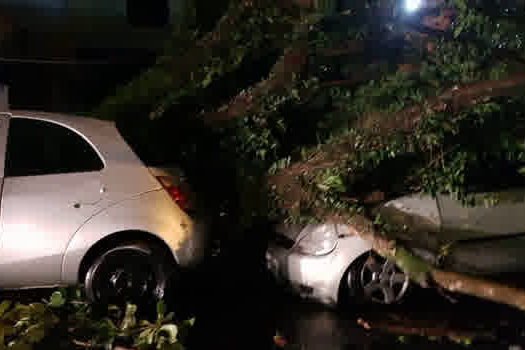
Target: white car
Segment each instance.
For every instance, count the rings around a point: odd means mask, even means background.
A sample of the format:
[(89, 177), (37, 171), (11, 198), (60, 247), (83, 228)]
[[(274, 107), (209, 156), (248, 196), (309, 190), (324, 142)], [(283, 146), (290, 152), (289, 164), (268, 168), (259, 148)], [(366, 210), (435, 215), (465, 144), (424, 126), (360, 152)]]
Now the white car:
[(288, 287), (295, 293), (306, 299), (313, 299), (329, 306), (335, 306), (351, 300), (361, 300), (384, 304), (390, 304), (401, 300), (409, 286), (409, 279), (396, 265), (372, 252), (372, 247), (368, 242), (351, 233), (347, 225), (331, 222), (319, 224), (310, 224), (305, 226), (279, 227), (275, 238), (269, 245), (266, 255), (268, 267), (279, 283)]
[[(474, 196), (476, 200), (474, 206), (465, 206), (448, 195), (433, 196), (416, 194), (404, 196), (388, 202), (377, 209), (385, 221), (398, 227), (405, 227), (416, 234), (398, 232), (398, 239), (404, 240), (413, 253), (433, 264), (449, 269), (476, 275), (500, 277), (525, 272), (525, 261), (522, 254), (525, 249), (525, 189), (515, 189), (491, 193), (479, 193)], [(307, 299), (312, 299), (331, 306), (357, 299), (385, 304), (399, 302), (407, 291), (409, 280), (397, 266), (372, 252), (370, 243), (351, 233), (347, 225), (328, 222), (303, 226), (279, 226), (274, 240), (269, 245), (266, 256), (268, 267), (277, 280), (291, 288), (293, 292)]]
[(204, 258), (207, 242), (203, 226), (189, 216), (192, 203), (182, 177), (167, 170), (147, 168), (139, 159), (117, 131), (114, 123), (86, 118), (36, 112), (12, 112), (0, 114), (0, 289), (14, 289), (84, 284), (88, 298), (95, 301), (147, 300), (162, 299), (168, 276), (178, 269), (195, 265)]

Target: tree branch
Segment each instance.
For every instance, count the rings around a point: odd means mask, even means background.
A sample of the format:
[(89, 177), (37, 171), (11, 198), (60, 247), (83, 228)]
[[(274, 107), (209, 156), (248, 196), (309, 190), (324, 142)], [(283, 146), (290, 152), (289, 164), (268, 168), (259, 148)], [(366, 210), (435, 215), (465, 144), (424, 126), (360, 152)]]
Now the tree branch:
[(261, 81), (254, 86), (242, 91), (237, 95), (228, 103), (222, 106), (216, 111), (207, 112), (204, 116), (204, 121), (208, 123), (229, 120), (242, 115), (256, 108), (261, 98), (271, 92), (280, 89), (286, 89), (290, 88), (294, 81), (294, 77), (302, 72), (306, 65), (308, 56), (307, 42), (298, 42), (292, 47), (286, 49), (284, 54), (280, 58), (273, 66), (267, 79)]
[(364, 318), (358, 318), (357, 323), (367, 329), (377, 329), (398, 335), (414, 335), (424, 337), (446, 337), (455, 341), (472, 341), (473, 339), (480, 340), (495, 340), (496, 336), (495, 332), (492, 332), (487, 329), (472, 327), (472, 325), (466, 326), (458, 326), (454, 319), (446, 319), (436, 318), (436, 314), (431, 314), (431, 318), (415, 318), (411, 315), (398, 314), (390, 315), (382, 313), (381, 315)]
[(515, 307), (525, 312), (525, 290), (516, 288), (497, 282), (475, 277), (462, 273), (447, 271), (439, 269), (416, 257), (403, 247), (399, 245), (393, 240), (376, 232), (372, 223), (370, 220), (361, 215), (355, 215), (344, 219), (348, 224), (351, 232), (370, 242), (374, 250), (383, 256), (394, 261), (414, 280), (424, 287), (429, 286), (429, 279), (438, 285), (451, 292), (455, 292), (474, 296)]

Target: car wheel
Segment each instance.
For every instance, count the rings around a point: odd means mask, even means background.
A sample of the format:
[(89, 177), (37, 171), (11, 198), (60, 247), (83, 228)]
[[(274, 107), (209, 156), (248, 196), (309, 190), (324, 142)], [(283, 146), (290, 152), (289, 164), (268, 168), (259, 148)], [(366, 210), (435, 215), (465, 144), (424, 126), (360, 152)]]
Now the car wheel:
[(401, 271), (401, 270), (395, 263), (380, 256), (374, 252), (369, 252), (354, 262), (349, 268), (346, 278), (346, 282), (349, 296), (353, 298), (358, 297), (366, 301), (381, 304), (391, 304), (399, 302), (406, 293), (410, 283), (409, 277)]
[(106, 251), (95, 259), (88, 269), (84, 279), (86, 295), (92, 302), (112, 304), (121, 304), (127, 302), (143, 305), (147, 303), (154, 303), (163, 298), (166, 285), (174, 267), (167, 257), (166, 250), (150, 245), (142, 243), (127, 243), (115, 247)]

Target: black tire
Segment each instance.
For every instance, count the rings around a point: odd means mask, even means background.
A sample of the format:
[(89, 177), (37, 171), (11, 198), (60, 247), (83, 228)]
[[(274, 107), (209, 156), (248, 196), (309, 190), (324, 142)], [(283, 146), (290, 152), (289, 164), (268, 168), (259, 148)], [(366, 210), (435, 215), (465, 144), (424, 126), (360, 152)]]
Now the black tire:
[[(343, 305), (358, 302), (363, 303), (390, 304), (395, 304), (401, 302), (404, 298), (409, 288), (410, 284), (409, 280), (401, 270), (391, 262), (371, 251), (364, 254), (354, 261), (348, 268), (341, 281), (340, 296), (340, 300)], [(369, 290), (365, 291), (365, 287), (369, 286), (372, 279), (379, 278), (375, 276), (372, 278), (369, 271), (370, 261), (375, 261), (377, 265), (382, 266), (382, 272), (378, 271), (378, 275), (387, 270), (381, 287), (385, 289), (391, 289), (392, 294), (386, 292), (382, 288), (377, 287), (378, 296), (374, 290), (371, 294)]]
[(359, 272), (367, 257), (368, 257), (368, 253), (365, 253), (350, 264), (344, 274), (340, 283), (339, 294), (339, 302), (340, 306), (346, 307), (351, 305), (354, 306), (357, 304), (363, 303), (364, 301), (362, 289), (359, 283)]
[(141, 242), (129, 242), (120, 244), (106, 251), (95, 258), (87, 270), (84, 280), (86, 295), (90, 301), (96, 303), (121, 305), (128, 302), (143, 306), (148, 306), (164, 298), (165, 291), (168, 280), (174, 272), (175, 266), (167, 250), (152, 244)]

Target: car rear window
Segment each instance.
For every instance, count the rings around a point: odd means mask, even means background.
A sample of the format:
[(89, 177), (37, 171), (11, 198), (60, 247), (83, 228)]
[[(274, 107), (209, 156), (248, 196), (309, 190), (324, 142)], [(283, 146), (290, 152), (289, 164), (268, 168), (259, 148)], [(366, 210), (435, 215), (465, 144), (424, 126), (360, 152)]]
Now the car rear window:
[(12, 118), (10, 122), (8, 138), (5, 171), (5, 177), (41, 175), (98, 171), (105, 166), (97, 153), (93, 148), (84, 138), (68, 128), (51, 122), (33, 119)]

